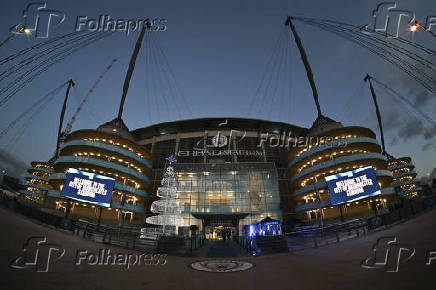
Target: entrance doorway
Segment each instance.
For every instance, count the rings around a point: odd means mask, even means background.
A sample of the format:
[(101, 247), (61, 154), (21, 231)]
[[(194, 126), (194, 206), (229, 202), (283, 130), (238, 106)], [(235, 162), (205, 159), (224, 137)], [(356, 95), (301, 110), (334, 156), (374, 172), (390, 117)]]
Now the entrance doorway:
[(233, 237), (231, 236), (236, 236), (236, 228), (232, 226), (224, 225), (220, 225), (218, 226), (206, 226), (205, 229), (205, 238), (209, 240), (229, 240)]

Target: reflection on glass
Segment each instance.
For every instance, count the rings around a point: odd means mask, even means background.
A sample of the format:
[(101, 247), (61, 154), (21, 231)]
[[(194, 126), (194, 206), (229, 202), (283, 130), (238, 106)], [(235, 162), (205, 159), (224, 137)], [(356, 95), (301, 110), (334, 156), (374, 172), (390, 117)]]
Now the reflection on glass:
[(255, 223), (268, 216), (274, 219), (281, 220), (280, 201), (276, 169), (272, 163), (235, 163), (213, 164), (200, 164), (176, 164), (175, 169), (177, 173), (178, 185), (177, 189), (178, 195), (178, 200), (186, 226), (197, 225), (202, 228), (201, 218), (210, 215), (232, 217), (238, 216), (239, 222), (239, 232), (242, 233), (242, 226)]

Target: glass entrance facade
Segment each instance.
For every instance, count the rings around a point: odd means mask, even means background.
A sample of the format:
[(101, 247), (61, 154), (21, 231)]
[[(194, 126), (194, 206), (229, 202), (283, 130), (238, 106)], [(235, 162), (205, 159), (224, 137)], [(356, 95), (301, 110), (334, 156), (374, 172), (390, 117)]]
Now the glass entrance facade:
[(234, 223), (238, 227), (239, 233), (243, 233), (243, 226), (255, 223), (268, 216), (274, 219), (281, 220), (280, 201), (276, 169), (273, 163), (258, 162), (260, 163), (190, 163), (176, 164), (175, 169), (177, 173), (178, 187), (177, 186), (179, 204), (186, 226), (197, 225), (201, 231), (213, 221), (215, 227), (220, 225), (221, 220), (223, 226)]

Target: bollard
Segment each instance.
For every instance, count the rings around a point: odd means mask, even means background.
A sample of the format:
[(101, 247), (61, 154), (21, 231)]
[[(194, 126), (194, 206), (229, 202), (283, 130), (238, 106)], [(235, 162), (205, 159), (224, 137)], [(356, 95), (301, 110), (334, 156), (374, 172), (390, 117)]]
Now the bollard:
[(338, 244), (340, 241), (339, 233), (337, 232), (335, 232), (337, 241)]
[(83, 239), (85, 239), (88, 226), (88, 224), (87, 224), (84, 229), (83, 234)]

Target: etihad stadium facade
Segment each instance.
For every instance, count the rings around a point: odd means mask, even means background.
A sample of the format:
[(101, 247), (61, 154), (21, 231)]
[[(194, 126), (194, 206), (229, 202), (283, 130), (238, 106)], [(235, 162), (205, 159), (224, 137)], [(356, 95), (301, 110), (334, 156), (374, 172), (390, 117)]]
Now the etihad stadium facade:
[[(233, 118), (205, 118), (162, 123), (130, 131), (121, 119), (115, 119), (94, 130), (78, 130), (68, 135), (63, 144), (58, 158), (46, 163), (33, 163), (26, 178), (26, 189), (20, 193), (52, 209), (60, 215), (115, 225), (124, 224), (145, 227), (145, 218), (151, 215), (150, 206), (156, 197), (168, 156), (174, 155), (177, 160), (175, 167), (177, 175), (177, 198), (184, 226), (179, 229), (179, 233), (186, 233), (190, 225), (196, 225), (210, 238), (216, 238), (219, 229), (229, 229), (236, 235), (243, 235), (245, 226), (254, 224), (267, 217), (286, 223), (293, 219), (311, 223), (321, 219), (334, 221), (346, 218), (368, 216), (375, 210), (383, 210), (400, 195), (391, 184), (402, 182), (401, 176), (410, 176), (413, 172), (399, 176), (394, 163), (383, 154), (373, 131), (363, 127), (345, 127), (340, 123), (321, 115), (309, 129), (285, 123), (253, 119)], [(381, 191), (379, 196), (339, 205), (331, 205), (324, 177), (369, 165), (374, 168)], [(84, 202), (67, 199), (60, 195), (69, 167), (114, 178), (115, 184), (110, 207), (104, 208)], [(410, 190), (402, 184), (401, 190)]]

